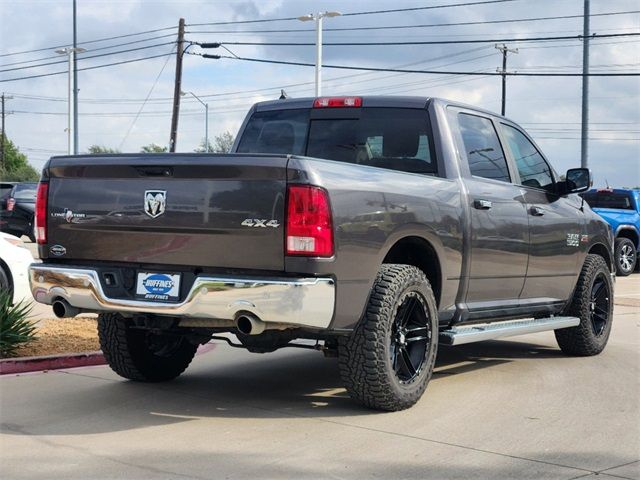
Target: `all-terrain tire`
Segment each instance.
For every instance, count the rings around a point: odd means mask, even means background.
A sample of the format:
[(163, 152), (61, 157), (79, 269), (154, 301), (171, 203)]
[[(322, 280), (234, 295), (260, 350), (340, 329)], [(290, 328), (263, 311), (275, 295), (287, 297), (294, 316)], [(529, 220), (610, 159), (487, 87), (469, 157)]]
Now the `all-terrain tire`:
[[(350, 396), (356, 401), (370, 408), (389, 411), (396, 411), (409, 408), (421, 398), (431, 377), (437, 352), (438, 332), (437, 305), (430, 284), (423, 272), (416, 267), (399, 264), (384, 264), (380, 269), (372, 289), (364, 315), (356, 328), (349, 336), (341, 337), (338, 344), (339, 367), (342, 380)], [(399, 316), (399, 307), (405, 308), (403, 301), (410, 295), (417, 300), (425, 319), (426, 346), (420, 367), (415, 370), (415, 377), (405, 383), (401, 380), (393, 366), (394, 348), (399, 348), (393, 342), (394, 329)]]
[(176, 378), (188, 367), (196, 352), (197, 346), (188, 341), (185, 337), (172, 335), (159, 335), (146, 330), (133, 328), (132, 322), (116, 313), (105, 313), (98, 316), (98, 335), (102, 351), (108, 364), (115, 373), (127, 379), (144, 382), (161, 382)]
[[(580, 318), (580, 325), (573, 327), (555, 330), (555, 335), (559, 346), (564, 353), (576, 356), (591, 356), (599, 354), (606, 346), (611, 329), (613, 316), (613, 286), (608, 265), (600, 255), (589, 254), (586, 258), (575, 290), (571, 302), (563, 314)], [(602, 294), (607, 296), (606, 306), (596, 307), (594, 300), (594, 285), (602, 285)], [(595, 321), (594, 316), (597, 312), (605, 321)]]
[(618, 276), (628, 276), (634, 271), (637, 261), (637, 252), (633, 241), (628, 238), (622, 237), (615, 240), (615, 246), (614, 253), (616, 268), (616, 272)]

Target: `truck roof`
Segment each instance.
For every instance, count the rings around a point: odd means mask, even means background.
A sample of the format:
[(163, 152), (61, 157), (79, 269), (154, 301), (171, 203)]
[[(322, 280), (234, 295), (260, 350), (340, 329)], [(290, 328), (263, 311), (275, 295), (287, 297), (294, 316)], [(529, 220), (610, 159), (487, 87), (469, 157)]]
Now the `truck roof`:
[[(325, 95), (319, 98), (336, 98), (355, 97), (362, 98), (362, 107), (386, 107), (409, 108), (425, 108), (429, 102), (435, 102), (445, 105), (449, 105), (469, 109), (503, 118), (500, 114), (471, 105), (436, 97), (416, 96), (398, 96), (382, 95), (378, 96), (344, 95)], [(300, 98), (291, 98), (265, 101), (256, 103), (252, 108), (253, 111), (262, 111), (273, 110), (290, 109), (313, 108), (313, 102), (319, 97), (304, 97)]]

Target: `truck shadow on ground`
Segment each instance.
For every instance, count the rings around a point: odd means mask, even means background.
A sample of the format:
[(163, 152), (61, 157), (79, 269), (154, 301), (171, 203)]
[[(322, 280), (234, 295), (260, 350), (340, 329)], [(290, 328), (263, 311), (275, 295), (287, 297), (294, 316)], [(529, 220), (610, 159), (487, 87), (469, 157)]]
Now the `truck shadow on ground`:
[[(197, 358), (192, 369), (173, 382), (158, 384), (146, 384), (125, 381), (113, 375), (103, 367), (52, 373), (46, 391), (27, 399), (42, 414), (36, 419), (25, 417), (16, 409), (6, 409), (8, 403), (19, 405), (20, 398), (6, 400), (11, 393), (4, 389), (5, 406), (0, 431), (10, 434), (43, 435), (73, 435), (128, 430), (136, 428), (185, 422), (202, 418), (228, 418), (349, 417), (383, 414), (360, 406), (351, 400), (341, 384), (336, 359), (325, 359), (315, 352), (286, 350), (264, 355), (232, 355), (231, 349), (222, 347)], [(551, 359), (563, 359), (560, 350), (528, 343), (491, 341), (467, 346), (441, 348), (430, 388), (457, 375), (474, 371), (481, 376), (481, 370), (516, 361)]]

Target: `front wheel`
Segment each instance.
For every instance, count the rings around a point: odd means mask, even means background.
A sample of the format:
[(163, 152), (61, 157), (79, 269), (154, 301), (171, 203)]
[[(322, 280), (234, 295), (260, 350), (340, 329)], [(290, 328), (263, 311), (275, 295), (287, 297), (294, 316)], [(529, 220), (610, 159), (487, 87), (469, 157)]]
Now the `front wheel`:
[(615, 240), (615, 251), (614, 253), (616, 261), (616, 271), (618, 276), (628, 276), (634, 271), (637, 259), (637, 252), (634, 244), (630, 239), (622, 237)]
[(437, 352), (438, 332), (437, 309), (435, 299), (429, 282), (422, 271), (413, 266), (397, 264), (386, 264), (381, 267), (373, 286), (364, 316), (355, 330), (347, 337), (340, 338), (338, 350), (340, 374), (348, 392), (353, 399), (370, 408), (391, 411), (403, 410), (412, 406), (421, 398), (431, 377)]
[(580, 318), (580, 325), (573, 327), (555, 330), (556, 339), (562, 351), (570, 355), (581, 356), (590, 356), (599, 354), (606, 346), (611, 330), (613, 315), (613, 286), (609, 269), (604, 259), (600, 255), (589, 254), (586, 259), (570, 304), (565, 311), (566, 315)]
[(165, 333), (157, 333), (144, 329), (136, 328), (132, 321), (127, 319), (116, 313), (106, 313), (98, 315), (98, 334), (101, 348), (108, 364), (115, 373), (127, 379), (144, 382), (158, 382), (170, 380), (180, 375), (187, 367), (195, 355), (197, 347), (181, 335)]

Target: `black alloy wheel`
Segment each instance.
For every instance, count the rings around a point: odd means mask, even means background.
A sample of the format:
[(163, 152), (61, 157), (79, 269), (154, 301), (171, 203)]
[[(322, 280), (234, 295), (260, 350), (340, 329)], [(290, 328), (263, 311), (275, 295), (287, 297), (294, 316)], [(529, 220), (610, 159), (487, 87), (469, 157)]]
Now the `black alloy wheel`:
[(611, 294), (605, 273), (599, 272), (594, 281), (591, 292), (591, 300), (589, 306), (591, 323), (594, 335), (598, 337), (602, 335), (609, 321)]
[(428, 350), (432, 333), (425, 301), (418, 292), (412, 291), (405, 294), (397, 311), (392, 327), (390, 351), (392, 367), (400, 383), (410, 383), (420, 375), (426, 363)]

